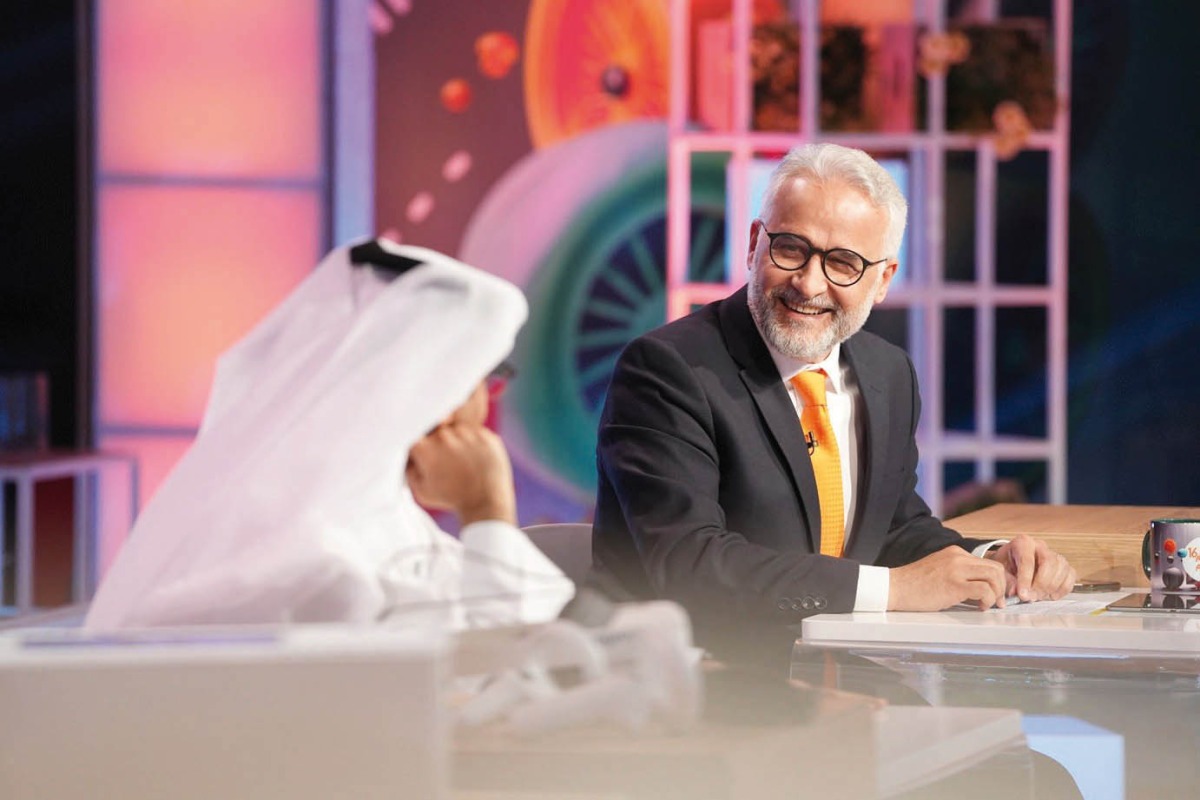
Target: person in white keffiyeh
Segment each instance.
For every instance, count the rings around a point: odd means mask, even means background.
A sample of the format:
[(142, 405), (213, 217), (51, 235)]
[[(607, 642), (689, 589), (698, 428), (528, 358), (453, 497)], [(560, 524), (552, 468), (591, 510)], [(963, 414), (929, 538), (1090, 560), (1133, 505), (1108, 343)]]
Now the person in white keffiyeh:
[[(333, 250), (301, 285), (218, 362), (213, 388), (198, 437), (148, 505), (103, 581), (85, 622), (91, 631), (166, 625), (310, 622), (434, 624), (454, 629), (552, 620), (574, 593), (574, 586), (515, 526), (515, 505), (509, 461), (499, 438), (486, 427), (486, 378), (507, 355), (528, 310), (518, 288), (432, 250), (380, 242), (384, 254), (416, 264), (399, 275), (352, 261), (349, 247)], [(458, 539), (441, 530), (421, 505), (455, 511), (463, 524)]]

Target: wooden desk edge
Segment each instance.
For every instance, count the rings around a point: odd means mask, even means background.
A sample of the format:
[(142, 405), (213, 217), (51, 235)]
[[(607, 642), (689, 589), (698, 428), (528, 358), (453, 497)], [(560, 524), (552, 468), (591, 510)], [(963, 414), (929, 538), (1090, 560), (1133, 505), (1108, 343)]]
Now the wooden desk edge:
[(1008, 538), (1021, 532), (1042, 539), (1071, 562), (1081, 581), (1118, 581), (1125, 587), (1147, 587), (1149, 583), (1141, 567), (1142, 540), (1151, 520), (1166, 517), (1188, 517), (1200, 519), (1200, 507), (1172, 506), (1110, 506), (1088, 505), (998, 504), (944, 521), (946, 525), (966, 536), (976, 538)]

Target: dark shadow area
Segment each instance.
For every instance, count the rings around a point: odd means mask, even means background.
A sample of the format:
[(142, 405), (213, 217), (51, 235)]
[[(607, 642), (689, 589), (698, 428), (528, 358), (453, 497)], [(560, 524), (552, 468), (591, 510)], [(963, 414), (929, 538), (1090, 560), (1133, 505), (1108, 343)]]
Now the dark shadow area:
[(36, 3), (4, 3), (0, 11), (0, 214), (5, 229), (0, 239), (0, 373), (44, 373), (48, 379), (50, 445), (71, 446), (78, 442), (77, 415), (82, 398), (77, 396), (77, 357), (79, 196), (77, 92), (78, 88), (75, 4), (70, 0), (48, 0)]

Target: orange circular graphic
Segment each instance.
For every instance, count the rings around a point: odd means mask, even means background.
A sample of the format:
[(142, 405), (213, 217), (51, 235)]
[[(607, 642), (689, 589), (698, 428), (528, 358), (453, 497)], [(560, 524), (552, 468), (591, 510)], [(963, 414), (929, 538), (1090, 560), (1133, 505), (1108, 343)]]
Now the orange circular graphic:
[(479, 71), (485, 76), (494, 79), (499, 79), (505, 77), (519, 58), (519, 47), (515, 37), (505, 32), (493, 31), (481, 35), (476, 39), (475, 48)]
[(668, 104), (669, 36), (668, 4), (662, 0), (532, 0), (526, 27), (524, 77), (526, 114), (532, 141), (539, 148), (601, 126), (643, 118), (665, 118)]
[(441, 88), (440, 96), (443, 107), (453, 113), (460, 113), (466, 110), (472, 100), (472, 93), (470, 85), (464, 79), (456, 78), (447, 81)]

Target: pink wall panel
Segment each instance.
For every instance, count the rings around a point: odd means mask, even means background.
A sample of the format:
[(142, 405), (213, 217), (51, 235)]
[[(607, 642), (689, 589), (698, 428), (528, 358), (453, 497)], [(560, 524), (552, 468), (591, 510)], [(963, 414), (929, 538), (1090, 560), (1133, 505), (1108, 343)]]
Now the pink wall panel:
[[(139, 462), (138, 485), (138, 508), (144, 508), (149, 499), (191, 444), (192, 437), (180, 436), (104, 435), (96, 444), (103, 450), (136, 456)], [(116, 526), (104, 529), (113, 533), (98, 543), (98, 566), (101, 577), (107, 570), (129, 531)], [(101, 506), (106, 506), (111, 502), (106, 500)], [(127, 487), (117, 486), (119, 492)]]
[(197, 426), (206, 400), (216, 357), (252, 327), (312, 269), (320, 256), (321, 199), (317, 192), (288, 192), (235, 188), (112, 186), (100, 188), (98, 203), (99, 240), (98, 244), (97, 327), (98, 417), (102, 425)]
[(98, 19), (98, 165), (100, 171), (218, 176), (316, 177), (320, 176), (322, 77), (319, 1), (313, 0), (106, 0), (96, 4)]

